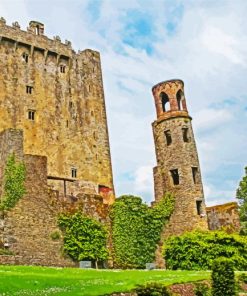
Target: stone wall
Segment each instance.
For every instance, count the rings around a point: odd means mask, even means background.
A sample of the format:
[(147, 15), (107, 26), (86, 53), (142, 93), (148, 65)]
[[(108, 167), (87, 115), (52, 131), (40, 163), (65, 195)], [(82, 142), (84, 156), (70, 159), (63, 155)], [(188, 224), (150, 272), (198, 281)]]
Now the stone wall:
[[(48, 175), (61, 178), (72, 178), (78, 181), (85, 181), (80, 184), (93, 183), (95, 194), (99, 193), (99, 186), (109, 188), (109, 194), (103, 195), (105, 203), (112, 203), (114, 199), (114, 192), (107, 124), (100, 58), (99, 52), (88, 49), (75, 53), (71, 47), (71, 43), (67, 41), (63, 44), (57, 35), (53, 40), (44, 35), (44, 26), (37, 22), (31, 22), (27, 31), (21, 30), (17, 22), (12, 27), (6, 25), (4, 20), (0, 18), (0, 131), (12, 128), (22, 130), (24, 135), (24, 153), (27, 154), (47, 156), (48, 166)], [(48, 182), (55, 190), (63, 191), (63, 183), (52, 180)], [(71, 181), (68, 185), (68, 192), (75, 194), (80, 193)], [(72, 177), (72, 169), (76, 169), (76, 177)]]
[[(64, 257), (62, 250), (63, 244), (63, 239), (62, 234), (57, 225), (57, 219), (60, 212), (71, 212), (79, 210), (89, 216), (94, 218), (104, 224), (108, 224), (108, 205), (104, 203), (102, 196), (94, 194), (88, 194), (82, 193), (75, 196), (64, 196), (61, 200), (61, 195), (56, 191), (52, 190), (47, 183), (47, 156), (27, 155), (23, 154), (21, 142), (23, 135), (20, 131), (11, 129), (0, 133), (0, 144), (1, 152), (7, 152), (0, 155), (6, 155), (1, 158), (0, 166), (3, 168), (9, 153), (14, 153), (19, 155), (20, 160), (23, 160), (26, 168), (26, 178), (25, 183), (26, 193), (18, 202), (14, 208), (6, 212), (1, 212), (0, 219), (0, 244), (13, 253), (13, 256), (0, 256), (0, 264), (26, 264), (56, 266), (76, 266), (79, 264), (73, 261), (69, 258)], [(60, 233), (60, 238), (56, 240), (52, 239), (52, 234), (56, 232)], [(9, 144), (12, 149), (7, 150)]]
[(240, 220), (239, 215), (238, 206), (237, 202), (232, 202), (224, 204), (208, 207), (206, 208), (208, 220), (208, 226), (210, 230), (218, 230), (223, 229), (227, 230), (231, 232), (238, 232), (240, 229)]

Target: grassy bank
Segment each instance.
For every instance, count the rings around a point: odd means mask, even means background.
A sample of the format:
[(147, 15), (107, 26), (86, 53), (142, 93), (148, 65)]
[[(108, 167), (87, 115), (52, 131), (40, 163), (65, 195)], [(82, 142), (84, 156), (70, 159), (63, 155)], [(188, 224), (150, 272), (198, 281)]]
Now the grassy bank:
[(128, 291), (135, 287), (136, 285), (151, 281), (157, 281), (167, 284), (186, 282), (201, 280), (210, 278), (210, 272), (200, 271), (157, 271), (129, 270), (125, 271), (103, 270), (87, 270), (64, 268), (54, 268), (26, 266), (0, 266), (0, 296), (24, 296), (67, 295), (75, 296), (78, 295), (102, 295), (106, 293)]

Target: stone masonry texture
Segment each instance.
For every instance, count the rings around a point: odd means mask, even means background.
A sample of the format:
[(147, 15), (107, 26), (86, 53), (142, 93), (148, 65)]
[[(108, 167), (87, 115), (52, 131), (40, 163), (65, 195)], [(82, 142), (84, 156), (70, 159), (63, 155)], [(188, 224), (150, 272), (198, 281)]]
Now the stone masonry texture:
[(219, 230), (224, 229), (230, 232), (238, 232), (240, 229), (240, 221), (238, 209), (238, 204), (235, 202), (232, 202), (224, 204), (208, 207), (206, 209), (207, 214), (208, 218), (208, 225), (210, 230)]
[[(108, 214), (109, 205), (114, 201), (114, 191), (103, 87), (99, 53), (89, 49), (76, 53), (68, 40), (63, 44), (57, 35), (53, 41), (44, 35), (44, 25), (38, 22), (30, 22), (27, 31), (22, 31), (16, 21), (12, 26), (7, 26), (4, 19), (0, 17), (0, 164), (0, 197), (3, 192), (3, 182), (5, 165), (9, 155), (14, 153), (17, 161), (23, 161), (26, 168), (25, 194), (18, 202), (14, 208), (6, 212), (0, 212), (0, 246), (5, 248), (12, 252), (13, 256), (0, 256), (0, 264), (27, 264), (57, 266), (77, 266), (78, 264), (63, 254), (63, 235), (57, 225), (58, 215), (63, 212), (68, 212), (80, 211), (106, 225), (109, 223)], [(60, 233), (60, 238), (52, 239), (52, 233)]]
[[(76, 187), (71, 181), (67, 185), (67, 192), (74, 195), (81, 192), (96, 193), (100, 192), (104, 197), (104, 203), (112, 203), (114, 199), (114, 192), (107, 124), (102, 77), (99, 52), (88, 49), (75, 53), (68, 40), (63, 44), (57, 35), (53, 41), (44, 35), (44, 25), (37, 22), (31, 22), (27, 31), (22, 31), (16, 22), (11, 26), (6, 26), (4, 19), (0, 19), (0, 131), (11, 128), (23, 130), (24, 139), (23, 144), (25, 154), (42, 155), (47, 157), (48, 165), (48, 175), (53, 177), (72, 178), (72, 169), (76, 169)], [(48, 182), (56, 189), (62, 192), (63, 182), (53, 179)]]

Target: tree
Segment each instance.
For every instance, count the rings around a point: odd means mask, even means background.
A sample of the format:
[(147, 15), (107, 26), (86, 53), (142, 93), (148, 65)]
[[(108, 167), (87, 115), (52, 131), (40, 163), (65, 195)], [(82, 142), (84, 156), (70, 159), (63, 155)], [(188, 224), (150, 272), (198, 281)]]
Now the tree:
[(108, 253), (106, 245), (107, 236), (107, 232), (102, 224), (91, 218), (85, 216), (81, 213), (78, 212), (72, 215), (70, 214), (65, 214), (60, 216), (58, 222), (59, 225), (64, 232), (64, 251), (73, 259), (77, 261), (84, 260), (91, 260), (95, 262), (96, 268), (98, 267), (98, 261), (102, 261), (108, 258)]
[(240, 211), (240, 220), (242, 225), (242, 229), (241, 230), (242, 234), (247, 234), (247, 166), (245, 169), (245, 175), (241, 181), (240, 180), (239, 186), (237, 190), (236, 195), (237, 199), (239, 199)]

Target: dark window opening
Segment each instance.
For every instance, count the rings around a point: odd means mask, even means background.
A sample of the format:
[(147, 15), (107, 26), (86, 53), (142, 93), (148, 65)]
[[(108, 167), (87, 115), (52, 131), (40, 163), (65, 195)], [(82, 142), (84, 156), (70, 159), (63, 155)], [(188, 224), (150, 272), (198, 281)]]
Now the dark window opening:
[(66, 127), (70, 126), (69, 125), (68, 119), (66, 122)]
[(197, 213), (198, 215), (202, 215), (203, 214), (202, 209), (202, 201), (201, 200), (197, 200), (196, 203)]
[(189, 130), (186, 126), (186, 128), (182, 128), (183, 141), (185, 142), (189, 142)]
[(176, 185), (180, 184), (179, 183), (179, 176), (178, 169), (172, 169), (174, 170), (170, 170), (171, 175), (173, 180), (173, 184)]
[(77, 169), (76, 168), (72, 168), (71, 170), (71, 174), (72, 178), (76, 178), (77, 176)]
[(32, 94), (33, 88), (32, 86), (26, 86), (26, 93), (28, 94)]
[(170, 105), (169, 98), (166, 93), (162, 92), (160, 95), (160, 97), (161, 99), (163, 112), (169, 111), (170, 109)]
[(23, 60), (27, 63), (28, 63), (28, 59), (29, 57), (27, 53), (23, 53), (22, 58), (23, 56)]
[(178, 110), (183, 110), (182, 103), (183, 98), (184, 100), (184, 95), (182, 91), (183, 90), (179, 90), (176, 95), (177, 101)]
[(35, 119), (35, 110), (29, 110), (28, 113), (28, 119), (34, 121)]
[(73, 106), (73, 102), (70, 101), (69, 104), (69, 108), (72, 108)]
[(166, 138), (167, 146), (171, 145), (172, 141), (171, 133), (170, 130), (168, 130), (164, 132)]
[(64, 65), (60, 65), (60, 71), (61, 73), (65, 73), (65, 70), (66, 66)]
[(199, 175), (198, 168), (196, 167), (192, 167), (192, 173), (194, 184), (198, 184), (199, 180)]

